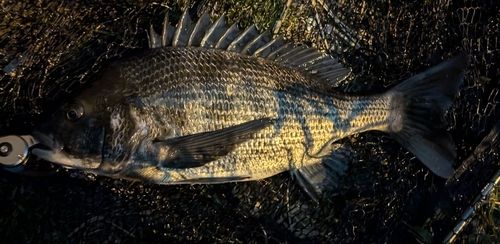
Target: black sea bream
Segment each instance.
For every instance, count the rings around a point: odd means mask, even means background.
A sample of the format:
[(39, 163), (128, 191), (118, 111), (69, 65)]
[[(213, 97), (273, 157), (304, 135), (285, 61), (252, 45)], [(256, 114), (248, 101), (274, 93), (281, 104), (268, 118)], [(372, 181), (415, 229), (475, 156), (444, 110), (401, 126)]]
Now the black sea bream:
[(281, 38), (272, 39), (266, 34), (259, 34), (253, 26), (241, 32), (235, 25), (227, 26), (224, 16), (213, 23), (206, 13), (195, 24), (185, 12), (176, 29), (166, 22), (161, 36), (152, 31), (150, 35), (150, 50), (116, 61), (105, 70), (100, 78), (73, 100), (55, 111), (48, 120), (42, 121), (33, 135), (47, 147), (33, 149), (34, 154), (48, 161), (106, 176), (164, 184), (218, 183), (257, 180), (272, 176), (285, 171), (292, 171), (307, 190), (316, 189), (326, 176), (325, 167), (339, 173), (346, 168), (342, 160), (322, 164), (323, 159), (341, 150), (335, 141), (351, 135), (371, 130), (386, 132), (412, 153), (434, 173), (442, 177), (451, 177), (454, 171), (452, 167), (456, 154), (454, 142), (443, 126), (443, 116), (449, 108), (461, 85), (468, 62), (466, 55), (445, 62), (402, 82), (384, 93), (362, 96), (340, 92), (331, 85), (345, 78), (351, 71), (323, 52), (304, 46), (288, 44)]

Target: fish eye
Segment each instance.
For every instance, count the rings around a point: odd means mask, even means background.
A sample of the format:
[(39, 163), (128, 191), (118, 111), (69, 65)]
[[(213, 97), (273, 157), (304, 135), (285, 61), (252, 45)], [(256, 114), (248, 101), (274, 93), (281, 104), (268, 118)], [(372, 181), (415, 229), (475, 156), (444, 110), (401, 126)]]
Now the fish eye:
[(73, 105), (67, 110), (66, 115), (67, 119), (74, 122), (74, 121), (78, 121), (76, 120), (80, 119), (84, 112), (82, 106), (77, 105)]

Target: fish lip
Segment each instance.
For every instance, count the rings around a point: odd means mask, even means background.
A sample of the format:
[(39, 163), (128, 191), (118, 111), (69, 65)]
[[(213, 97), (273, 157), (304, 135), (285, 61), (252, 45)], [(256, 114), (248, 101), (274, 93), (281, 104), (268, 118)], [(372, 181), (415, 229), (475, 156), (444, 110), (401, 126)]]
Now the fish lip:
[(63, 152), (63, 148), (57, 140), (55, 140), (53, 134), (46, 134), (40, 131), (35, 130), (31, 134), (39, 143), (31, 148), (31, 153), (36, 156), (46, 161), (50, 162), (69, 168), (78, 169), (86, 171), (90, 171), (97, 170), (102, 163), (104, 159), (104, 151), (105, 147), (104, 143), (106, 132), (105, 127), (103, 127), (99, 139), (101, 144), (101, 162), (93, 167), (86, 161), (84, 159), (74, 158), (64, 151)]
[(39, 143), (34, 146), (34, 147), (46, 150), (50, 150), (53, 151), (56, 147), (57, 142), (53, 139), (53, 135), (51, 134), (48, 135), (39, 131), (36, 130), (31, 133), (35, 140), (39, 142)]
[(82, 160), (69, 157), (62, 149), (54, 138), (52, 134), (47, 134), (35, 130), (31, 134), (39, 143), (32, 148), (31, 151), (32, 154), (44, 160), (67, 167), (80, 169), (83, 168), (83, 162)]

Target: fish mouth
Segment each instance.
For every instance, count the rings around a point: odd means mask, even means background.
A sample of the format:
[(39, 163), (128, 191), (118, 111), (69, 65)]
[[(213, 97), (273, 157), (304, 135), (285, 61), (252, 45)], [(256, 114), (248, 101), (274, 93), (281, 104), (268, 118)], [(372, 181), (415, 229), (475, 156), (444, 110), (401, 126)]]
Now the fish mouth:
[(90, 169), (84, 165), (86, 165), (82, 159), (70, 157), (67, 153), (62, 150), (63, 148), (54, 138), (51, 134), (48, 135), (38, 131), (33, 131), (32, 135), (39, 143), (31, 149), (31, 153), (36, 156), (44, 160), (67, 167), (71, 168), (80, 169)]

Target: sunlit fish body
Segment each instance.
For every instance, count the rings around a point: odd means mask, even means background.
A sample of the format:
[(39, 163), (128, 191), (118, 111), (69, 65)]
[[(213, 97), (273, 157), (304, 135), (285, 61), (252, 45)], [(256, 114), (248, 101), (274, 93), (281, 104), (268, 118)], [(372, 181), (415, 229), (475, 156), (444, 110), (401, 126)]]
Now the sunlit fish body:
[(453, 140), (443, 127), (443, 116), (450, 107), (463, 79), (468, 60), (465, 56), (454, 58), (400, 83), (386, 92), (365, 96), (343, 93), (334, 89), (332, 85), (346, 77), (350, 72), (330, 56), (313, 48), (285, 43), (282, 38), (273, 38), (257, 32), (254, 25), (241, 32), (235, 25), (227, 26), (224, 16), (213, 23), (206, 13), (194, 24), (185, 12), (176, 29), (166, 22), (161, 36), (151, 30), (150, 43), (151, 49), (115, 62), (106, 69), (100, 78), (74, 99), (52, 113), (49, 119), (42, 121), (33, 134), (46, 147), (33, 149), (34, 154), (48, 161), (106, 176), (164, 184), (218, 183), (257, 180), (288, 171), (293, 172), (303, 187), (311, 193), (321, 184), (329, 171), (339, 175), (346, 168), (341, 156), (327, 163), (321, 161), (343, 149), (334, 142), (347, 136), (371, 130), (386, 132), (412, 153), (434, 173), (442, 177), (451, 177), (454, 171), (452, 167), (456, 154)]

